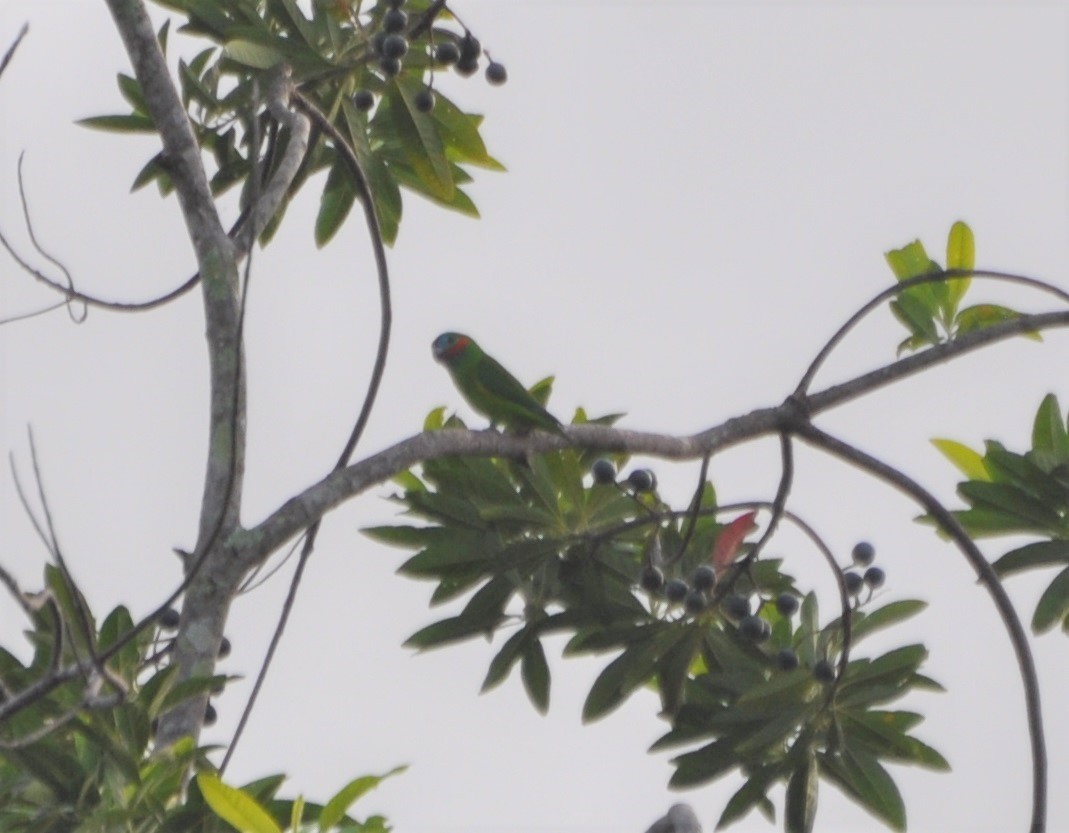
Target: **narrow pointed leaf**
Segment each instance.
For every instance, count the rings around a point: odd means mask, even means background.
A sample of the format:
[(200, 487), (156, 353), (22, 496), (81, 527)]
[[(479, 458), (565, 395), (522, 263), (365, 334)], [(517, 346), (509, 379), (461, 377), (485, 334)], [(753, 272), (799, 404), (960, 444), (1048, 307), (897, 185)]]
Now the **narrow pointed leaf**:
[(1032, 436), (1032, 446), (1034, 450), (1049, 452), (1057, 459), (1061, 461), (1069, 459), (1069, 434), (1066, 429), (1065, 418), (1061, 411), (1056, 395), (1052, 393), (1045, 396), (1037, 412), (1034, 422)]
[(1069, 541), (1063, 540), (1053, 540), (1032, 543), (1010, 551), (991, 564), (1000, 577), (1005, 577), (1023, 571), (1050, 566), (1069, 564)]
[(550, 688), (550, 674), (548, 665), (541, 641), (536, 638), (531, 638), (525, 643), (521, 659), (521, 676), (526, 691), (531, 702), (540, 713), (544, 714), (548, 711)]
[(949, 439), (932, 439), (932, 444), (960, 471), (970, 480), (990, 481), (991, 477), (984, 466), (983, 455), (963, 444)]
[(351, 781), (329, 800), (320, 813), (318, 822), (320, 830), (328, 830), (339, 824), (351, 805), (362, 796), (379, 785), (385, 779), (405, 771), (407, 766), (399, 766), (381, 776), (361, 776)]
[(196, 777), (197, 784), (204, 798), (215, 814), (230, 824), (242, 833), (282, 833), (280, 826), (258, 802), (245, 792), (225, 784), (216, 776), (209, 773), (199, 773)]
[[(975, 266), (975, 247), (974, 236), (968, 225), (960, 220), (953, 224), (948, 237), (946, 259), (947, 270), (972, 271)], [(948, 281), (948, 295), (945, 310), (948, 319), (953, 317), (962, 298), (968, 290), (971, 278), (958, 278)]]
[(785, 800), (785, 832), (790, 833), (811, 833), (815, 820), (819, 783), (819, 772), (815, 754), (809, 749), (802, 751), (800, 758), (788, 781)]
[(1069, 566), (1057, 575), (1041, 596), (1032, 619), (1032, 628), (1037, 633), (1041, 633), (1051, 629), (1069, 614)]

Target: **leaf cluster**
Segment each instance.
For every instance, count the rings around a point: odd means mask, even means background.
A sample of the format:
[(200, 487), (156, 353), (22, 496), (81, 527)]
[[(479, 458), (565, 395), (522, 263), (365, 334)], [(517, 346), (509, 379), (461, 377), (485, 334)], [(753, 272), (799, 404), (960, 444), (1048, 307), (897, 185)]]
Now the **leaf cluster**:
[(1040, 598), (1032, 618), (1032, 627), (1037, 632), (1046, 632), (1060, 623), (1063, 631), (1069, 633), (1069, 426), (1055, 394), (1048, 394), (1041, 403), (1034, 418), (1030, 448), (1023, 453), (1010, 452), (999, 441), (987, 440), (983, 454), (955, 441), (943, 439), (933, 441), (937, 447), (968, 479), (959, 483), (957, 491), (969, 508), (953, 513), (973, 538), (1007, 534), (1022, 534), (1041, 539), (1010, 550), (991, 565), (1001, 577), (1040, 568), (1060, 568)]
[[(299, 90), (324, 113), (350, 144), (367, 175), (385, 243), (395, 241), (402, 213), (401, 187), (469, 216), (479, 216), (474, 203), (462, 187), (472, 181), (469, 165), (503, 171), (502, 165), (490, 156), (479, 132), (482, 116), (466, 113), (438, 90), (430, 113), (419, 108), (416, 98), (437, 71), (433, 58), (435, 44), (460, 41), (460, 34), (439, 21), (451, 16), (440, 10), (434, 23), (417, 32), (416, 27), (431, 5), (430, 0), (410, 0), (409, 48), (401, 70), (393, 76), (380, 67), (376, 43), (389, 4), (312, 3), (309, 18), (295, 0), (157, 0), (186, 19), (179, 31), (208, 39), (214, 44), (177, 65), (182, 98), (190, 116), (198, 142), (214, 163), (209, 185), (217, 195), (240, 183), (243, 209), (263, 186), (286, 148), (287, 135), (264, 108), (262, 99), (278, 66), (287, 65)], [(315, 130), (310, 148), (281, 208), (260, 237), (263, 244), (272, 239), (290, 199), (317, 173), (326, 172), (315, 229), (317, 246), (330, 242), (347, 217), (358, 194), (342, 156), (332, 143)], [(117, 85), (132, 112), (83, 119), (85, 126), (121, 132), (156, 133), (138, 80), (120, 73)], [(174, 189), (163, 153), (151, 157), (134, 179), (135, 190), (155, 181), (163, 195)], [(363, 112), (352, 103), (356, 91), (371, 91), (379, 102), (373, 113)], [(160, 44), (166, 51), (170, 20), (159, 31)]]
[[(28, 597), (32, 628), (25, 633), (33, 649), (28, 664), (0, 646), (0, 680), (6, 701), (72, 664), (83, 666), (84, 673), (62, 682), (0, 722), (0, 829), (8, 833), (106, 833), (232, 833), (234, 818), (218, 809), (215, 793), (198, 779), (186, 788), (189, 770), (212, 773), (207, 748), (196, 748), (188, 737), (162, 749), (153, 744), (154, 725), (161, 715), (189, 697), (218, 690), (227, 680), (220, 676), (177, 681), (176, 668), (166, 663), (167, 648), (158, 630), (146, 628), (115, 651), (110, 651), (135, 628), (127, 608), (117, 606), (98, 627), (84, 598), (64, 571), (49, 564), (45, 572), (45, 590)], [(389, 828), (379, 815), (360, 823), (347, 815), (349, 805), (387, 776), (365, 776), (350, 783), (324, 806), (275, 797), (285, 778), (276, 774), (231, 790), (227, 795), (243, 807), (256, 806), (271, 819), (318, 819), (320, 831), (339, 830), (349, 833), (385, 833)], [(237, 826), (239, 830), (281, 830), (275, 821), (272, 826)]]
[[(484, 691), (502, 682), (516, 666), (533, 706), (545, 712), (550, 698), (550, 670), (543, 641), (549, 635), (566, 635), (565, 655), (613, 655), (593, 683), (583, 708), (583, 720), (601, 719), (641, 689), (654, 692), (671, 729), (653, 748), (693, 747), (673, 759), (672, 787), (692, 787), (738, 770), (746, 781), (723, 813), (722, 826), (756, 808), (772, 814), (769, 792), (777, 783), (787, 784), (786, 829), (811, 829), (820, 777), (832, 781), (893, 829), (904, 829), (906, 811), (885, 763), (912, 763), (946, 770), (944, 758), (910, 734), (921, 716), (883, 708), (916, 688), (939, 689), (918, 671), (927, 651), (917, 644), (870, 659), (846, 659), (849, 642), (842, 617), (820, 626), (815, 594), (805, 594), (798, 621), (780, 613), (774, 600), (782, 593), (802, 596), (778, 558), (759, 557), (746, 542), (704, 596), (691, 584), (686, 605), (666, 593), (667, 584), (692, 581), (698, 567), (711, 565), (718, 541), (733, 525), (718, 522), (715, 489), (706, 481), (687, 509), (676, 511), (654, 490), (637, 492), (626, 477), (611, 483), (591, 475), (595, 454), (571, 449), (520, 459), (458, 457), (429, 461), (395, 479), (402, 490), (393, 497), (417, 523), (374, 527), (364, 531), (376, 540), (417, 551), (398, 568), (403, 575), (435, 582), (432, 605), (465, 598), (459, 612), (420, 629), (405, 644), (423, 650), (502, 632), (483, 682)], [(846, 611), (854, 642), (921, 611), (923, 603), (900, 600), (868, 613), (857, 607)], [(760, 639), (746, 633), (724, 600), (740, 596), (753, 602), (768, 629)], [(427, 418), (427, 430), (462, 428), (464, 423), (438, 409)], [(821, 681), (814, 671), (820, 663), (841, 664), (839, 677)], [(654, 589), (643, 589), (643, 577), (654, 567), (667, 583)], [(793, 670), (782, 670), (779, 659), (784, 651), (797, 656)], [(618, 472), (629, 461), (623, 456), (612, 458)], [(581, 409), (572, 422), (589, 421)]]
[(901, 290), (889, 304), (892, 312), (911, 334), (897, 346), (900, 353), (946, 342), (966, 333), (1004, 321), (1020, 317), (1020, 312), (995, 304), (979, 304), (963, 308), (959, 306), (972, 282), (968, 274), (975, 269), (975, 245), (973, 233), (967, 224), (959, 220), (953, 224), (949, 233), (946, 250), (946, 269), (929, 257), (922, 243), (917, 239), (884, 255), (898, 282), (931, 275), (937, 276), (947, 272), (964, 273), (964, 276), (918, 283)]

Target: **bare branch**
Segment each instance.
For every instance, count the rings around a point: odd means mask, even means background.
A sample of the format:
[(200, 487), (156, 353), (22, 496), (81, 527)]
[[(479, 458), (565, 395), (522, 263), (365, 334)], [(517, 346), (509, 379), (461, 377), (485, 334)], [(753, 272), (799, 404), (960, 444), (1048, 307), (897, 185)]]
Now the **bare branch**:
[[(442, 430), (415, 435), (327, 477), (286, 502), (256, 527), (238, 534), (242, 544), (235, 547), (251, 567), (332, 508), (422, 461), (457, 455), (515, 457), (569, 448), (625, 452), (678, 460), (696, 459), (789, 427), (796, 421), (800, 402), (792, 398), (780, 406), (758, 409), (693, 435), (678, 437), (592, 425), (566, 426), (562, 436), (538, 431), (524, 437), (490, 431)], [(1069, 325), (1069, 311), (1028, 315), (965, 334), (954, 341), (931, 348), (807, 397), (802, 404), (810, 415), (825, 411), (920, 371), (982, 347), (1024, 333)]]
[[(347, 465), (367, 425), (385, 370), (392, 324), (392, 308), (388, 265), (379, 221), (369, 180), (348, 140), (314, 104), (298, 93), (292, 92), (295, 103), (310, 116), (318, 128), (331, 137), (337, 151), (345, 162), (361, 200), (375, 258), (380, 296), (380, 327), (379, 338), (368, 387), (354, 426), (333, 470), (337, 472)], [(306, 566), (314, 548), (322, 517), (318, 514), (307, 529), (298, 562), (266, 654), (220, 768), (220, 772), (225, 771), (248, 722), (288, 622)]]
[(175, 185), (189, 234), (203, 271), (205, 261), (217, 259), (224, 251), (224, 234), (201, 159), (200, 149), (187, 114), (172, 81), (153, 26), (141, 0), (106, 0), (130, 58), (151, 116), (161, 137), (170, 175)]
[[(37, 239), (31, 219), (23, 174), (23, 167), (25, 152), (23, 151), (19, 156), (17, 167), (17, 178), (20, 200), (25, 224), (30, 241), (40, 256), (58, 268), (64, 277), (68, 291), (75, 289), (70, 271), (64, 264), (44, 249)], [(71, 297), (68, 292), (68, 314), (75, 323), (81, 323), (87, 317), (87, 306), (83, 304), (81, 312), (77, 314), (69, 303)]]

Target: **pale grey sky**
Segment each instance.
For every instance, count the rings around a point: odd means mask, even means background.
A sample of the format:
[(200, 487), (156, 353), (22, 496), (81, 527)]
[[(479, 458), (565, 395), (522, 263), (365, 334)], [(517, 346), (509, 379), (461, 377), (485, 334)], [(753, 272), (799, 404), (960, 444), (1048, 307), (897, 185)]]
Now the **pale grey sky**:
[[(408, 195), (399, 242), (391, 253), (396, 321), (390, 368), (362, 449), (369, 453), (417, 431), (429, 409), (443, 404), (471, 415), (430, 353), (430, 339), (447, 328), (470, 332), (526, 382), (556, 372), (555, 413), (628, 411), (628, 427), (686, 433), (784, 398), (827, 335), (890, 279), (881, 252), (920, 236), (940, 259), (948, 227), (960, 217), (977, 233), (978, 265), (1021, 271), (1067, 285), (1068, 3), (650, 3), (457, 0), (457, 9), (511, 74), (504, 88), (452, 78), (446, 86), (460, 105), (487, 114), (483, 135), (509, 174), (478, 173), (472, 191), (484, 219), (455, 217)], [(416, 657), (398, 647), (407, 635), (448, 611), (426, 609), (429, 588), (392, 575), (407, 554), (370, 544), (358, 529), (394, 517), (384, 487), (328, 518), (279, 658), (228, 776), (236, 783), (279, 770), (291, 774), (288, 790), (322, 800), (353, 775), (412, 765), (354, 809), (385, 813), (402, 833), (462, 831), (640, 831), (678, 799), (690, 802), (709, 831), (739, 780), (736, 776), (681, 796), (667, 792), (667, 760), (644, 751), (665, 729), (647, 692), (592, 727), (579, 725), (582, 697), (606, 660), (555, 662), (551, 714), (537, 716), (515, 678), (481, 698), (477, 692), (493, 649), (481, 641)], [(122, 601), (144, 613), (179, 579), (172, 546), (192, 546), (204, 460), (207, 384), (197, 295), (145, 316), (93, 312), (81, 327), (61, 313), (0, 329), (2, 443), (27, 474), (26, 425), (33, 425), (55, 521), (72, 566), (100, 613)], [(151, 298), (188, 277), (193, 263), (174, 200), (128, 187), (154, 143), (84, 130), (73, 119), (122, 110), (113, 75), (129, 67), (103, 3), (78, 0), (2, 0), (0, 40), (6, 46), (26, 19), (32, 30), (0, 85), (0, 225), (27, 251), (13, 184), (20, 151), (40, 239), (72, 268), (80, 288), (115, 299)], [(917, 733), (952, 761), (950, 775), (896, 768), (914, 832), (1021, 830), (1030, 792), (1021, 687), (996, 616), (959, 555), (912, 521), (918, 510), (896, 494), (816, 454), (800, 451), (793, 506), (844, 555), (858, 538), (872, 539), (889, 577), (884, 598), (921, 597), (933, 603), (926, 615), (869, 647), (888, 648), (922, 638), (932, 652), (926, 671), (950, 689), (902, 703), (929, 716)], [(269, 250), (256, 253), (249, 306), (250, 442), (245, 517), (253, 522), (332, 465), (363, 395), (378, 318), (365, 230), (356, 222), (323, 252), (311, 243), (317, 195), (309, 188)], [(956, 474), (926, 442), (935, 435), (1024, 446), (1039, 399), (1052, 389), (1069, 405), (1064, 376), (1069, 342), (1055, 332), (1040, 345), (1020, 339), (831, 413), (820, 423), (903, 468), (949, 500)], [(226, 672), (253, 676), (284, 594), (288, 570), (234, 606)], [(1056, 633), (1036, 640), (1054, 785), (1065, 783), (1069, 643)], [(768, 441), (715, 458), (711, 471), (723, 501), (772, 497), (779, 455)], [(846, 343), (818, 380), (817, 388), (891, 360), (902, 330), (883, 311)], [(5, 476), (0, 479), (4, 565), (33, 587), (45, 558)], [(0, 317), (41, 306), (52, 297), (0, 258)], [(818, 830), (879, 829), (876, 822), (822, 784)], [(826, 591), (829, 581), (815, 554), (788, 534), (775, 547), (802, 582)], [(227, 740), (249, 687), (229, 688), (207, 740)], [(698, 466), (653, 463), (668, 494), (685, 501)], [(1046, 299), (977, 286), (972, 294), (1033, 310), (1052, 308)], [(1051, 830), (1069, 832), (1069, 794), (1051, 790)], [(1027, 619), (1043, 579), (1010, 584)], [(6, 599), (0, 602), (0, 627), (9, 646), (23, 624)], [(770, 830), (758, 815), (734, 829)], [(984, 544), (993, 557), (1011, 546), (998, 539)]]

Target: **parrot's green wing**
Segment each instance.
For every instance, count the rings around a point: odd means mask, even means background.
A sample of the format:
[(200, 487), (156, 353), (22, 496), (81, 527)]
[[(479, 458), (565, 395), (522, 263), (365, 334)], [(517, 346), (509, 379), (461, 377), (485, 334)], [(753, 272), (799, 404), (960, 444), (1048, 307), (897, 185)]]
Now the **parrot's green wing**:
[(475, 380), (487, 399), (492, 401), (492, 407), (486, 408), (493, 419), (514, 427), (523, 428), (539, 427), (552, 432), (560, 432), (560, 422), (541, 405), (519, 381), (498, 362), (484, 353), (475, 369)]

